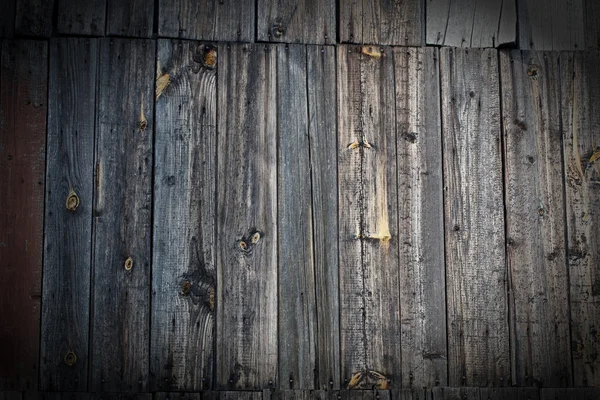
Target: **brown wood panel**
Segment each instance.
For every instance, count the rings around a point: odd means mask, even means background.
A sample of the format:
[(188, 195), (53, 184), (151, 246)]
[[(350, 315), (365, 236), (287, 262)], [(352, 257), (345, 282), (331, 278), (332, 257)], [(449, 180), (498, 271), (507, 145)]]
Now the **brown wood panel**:
[(106, 0), (55, 0), (58, 1), (56, 29), (58, 33), (74, 35), (103, 36), (105, 31)]
[(47, 43), (43, 41), (13, 41), (5, 40), (1, 42), (0, 83), (0, 204), (0, 307), (0, 358), (0, 390), (37, 390), (38, 378), (41, 287), (44, 205), (44, 180), (48, 70)]
[(53, 30), (53, 18), (54, 0), (16, 0), (15, 23), (15, 34), (24, 36), (47, 37), (51, 37)]
[(154, 19), (154, 1), (142, 0), (107, 0), (106, 15), (107, 22), (106, 27), (106, 35), (147, 38), (152, 36)]
[(5, 0), (3, 3), (3, 9), (0, 15), (0, 38), (12, 38), (14, 31), (15, 16), (16, 6), (16, 0)]

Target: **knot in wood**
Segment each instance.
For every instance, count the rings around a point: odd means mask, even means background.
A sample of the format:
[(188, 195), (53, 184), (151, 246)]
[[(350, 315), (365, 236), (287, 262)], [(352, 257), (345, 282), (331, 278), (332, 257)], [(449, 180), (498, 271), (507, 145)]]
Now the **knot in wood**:
[(80, 200), (78, 196), (73, 189), (71, 189), (69, 195), (67, 196), (66, 203), (66, 208), (70, 211), (75, 211), (78, 207), (80, 203)]
[(133, 261), (131, 257), (128, 257), (125, 262), (124, 265), (125, 270), (127, 270), (128, 271), (132, 269), (133, 265)]
[(527, 70), (527, 75), (533, 79), (537, 79), (536, 78), (538, 74), (538, 69), (537, 65), (533, 64), (530, 64)]
[(276, 22), (273, 24), (272, 31), (272, 36), (276, 38), (281, 38), (285, 33), (285, 29), (282, 23), (280, 22)]
[(65, 356), (64, 359), (65, 363), (69, 366), (75, 365), (77, 358), (74, 352), (72, 351), (68, 351)]
[(182, 286), (182, 294), (184, 295), (188, 295), (190, 291), (191, 287), (191, 283), (189, 281), (185, 281)]

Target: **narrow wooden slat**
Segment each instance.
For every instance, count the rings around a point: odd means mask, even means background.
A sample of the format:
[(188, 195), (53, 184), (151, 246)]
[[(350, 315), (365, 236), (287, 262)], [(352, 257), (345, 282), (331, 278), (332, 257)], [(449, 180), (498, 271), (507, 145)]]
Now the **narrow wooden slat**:
[(0, 38), (12, 38), (14, 33), (15, 14), (16, 8), (16, 0), (5, 0), (3, 3), (3, 9), (0, 15)]
[(149, 40), (107, 39), (101, 40), (98, 93), (94, 223), (95, 227), (93, 291), (92, 352), (90, 384), (91, 391), (144, 391), (148, 388), (149, 350), (150, 286), (152, 188), (151, 184), (153, 159), (152, 150), (155, 44)]
[(219, 53), (218, 116), (217, 241), (217, 384), (233, 388), (265, 388), (275, 384), (277, 372), (277, 242), (277, 202), (276, 103), (276, 52), (272, 47), (236, 44), (219, 47)]
[(93, 165), (94, 153), (96, 72), (98, 61), (98, 45), (96, 40), (73, 38), (51, 39), (50, 46), (50, 69), (47, 152), (44, 263), (42, 303), (42, 321), (40, 383), (42, 390), (87, 391), (90, 307), (90, 279), (92, 248)]
[(585, 18), (585, 40), (587, 49), (591, 49), (600, 50), (600, 2), (591, 0), (585, 0), (585, 13), (584, 11)]
[(312, 192), (314, 262), (317, 306), (317, 356), (318, 388), (323, 389), (340, 389), (340, 353), (339, 280), (338, 231), (337, 152), (337, 122), (333, 114), (336, 109), (336, 56), (334, 47), (307, 46), (308, 113), (309, 127), (310, 161)]
[(254, 40), (255, 20), (255, 0), (250, 0), (241, 2), (233, 0), (159, 0), (158, 36), (215, 41), (227, 41), (250, 42)]
[(257, 0), (257, 39), (261, 41), (313, 44), (333, 44), (336, 40), (336, 2), (332, 0)]
[(507, 292), (506, 288), (505, 239), (504, 227), (498, 62), (496, 50), (441, 49), (443, 150), (444, 156), (446, 263), (448, 330), (448, 355), (449, 385), (478, 386), (501, 385), (510, 378), (510, 364)]
[(43, 246), (44, 182), (48, 64), (47, 53), (47, 43), (42, 41), (6, 41), (2, 42), (0, 69), (0, 215), (0, 309), (0, 351), (2, 361), (0, 365), (0, 390), (28, 390), (37, 388), (38, 378), (42, 257)]
[(338, 390), (315, 390), (311, 392), (312, 398), (315, 400), (339, 400), (341, 396), (340, 395)]
[(543, 388), (540, 390), (541, 394), (541, 400), (595, 400), (600, 398), (600, 388)]
[(53, 28), (53, 20), (52, 20), (54, 5), (54, 0), (16, 0), (15, 23), (15, 34), (24, 36), (47, 37), (51, 36)]
[(142, 0), (105, 0), (108, 1), (106, 12), (107, 23), (106, 28), (106, 34), (109, 35), (146, 38), (152, 36), (154, 13), (154, 1)]
[(432, 396), (430, 390), (421, 388), (410, 389), (404, 388), (406, 389), (397, 389), (391, 390), (391, 400), (431, 400)]
[(572, 351), (575, 386), (600, 386), (600, 314), (598, 310), (600, 306), (600, 161), (598, 157), (600, 149), (600, 116), (596, 106), (600, 101), (600, 77), (597, 72), (600, 67), (600, 52), (594, 51), (583, 53), (563, 53), (560, 57), (562, 93), (562, 126), (564, 149), (564, 162), (567, 214), (567, 237), (570, 284)]
[(455, 388), (457, 387), (433, 387), (432, 390), (432, 400), (480, 400), (480, 388), (467, 387)]
[(434, 49), (396, 48), (394, 52), (396, 88), (396, 122), (398, 158), (398, 180), (400, 282), (402, 367), (402, 387), (430, 387), (447, 384), (447, 370), (445, 288), (442, 172), (442, 155), (438, 50)]
[(372, 1), (368, 0), (349, 0), (339, 4), (339, 38), (342, 43), (354, 43), (380, 45), (422, 46), (423, 42), (423, 5), (421, 0), (411, 0), (396, 2), (381, 0)]
[(525, 388), (505, 387), (500, 388), (480, 388), (480, 394), (481, 400), (540, 400), (540, 392), (538, 388)]
[(156, 124), (155, 145), (156, 163), (154, 185), (154, 243), (153, 247), (151, 359), (152, 387), (161, 390), (191, 391), (211, 388), (214, 365), (214, 319), (216, 288), (215, 241), (216, 115), (216, 48), (199, 42), (159, 40), (158, 47), (156, 90)]
[(57, 23), (56, 29), (58, 33), (64, 34), (98, 36), (103, 36), (105, 31), (106, 0), (58, 0)]
[(311, 397), (311, 391), (307, 390), (293, 390), (285, 389), (283, 390), (275, 390), (271, 392), (270, 399), (266, 399), (263, 391), (263, 400), (309, 400)]

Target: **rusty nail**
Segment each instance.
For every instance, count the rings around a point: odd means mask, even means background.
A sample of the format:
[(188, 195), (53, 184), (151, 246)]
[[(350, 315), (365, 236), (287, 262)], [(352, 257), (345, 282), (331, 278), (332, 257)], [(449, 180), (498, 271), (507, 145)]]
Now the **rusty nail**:
[(127, 271), (131, 270), (133, 266), (133, 261), (131, 257), (128, 257), (125, 262), (124, 267)]
[(72, 351), (68, 351), (65, 356), (64, 359), (65, 363), (70, 366), (74, 365), (77, 360), (77, 358), (74, 352)]
[(75, 211), (78, 207), (80, 203), (80, 200), (78, 196), (72, 188), (71, 188), (68, 196), (66, 200), (66, 208), (70, 211)]

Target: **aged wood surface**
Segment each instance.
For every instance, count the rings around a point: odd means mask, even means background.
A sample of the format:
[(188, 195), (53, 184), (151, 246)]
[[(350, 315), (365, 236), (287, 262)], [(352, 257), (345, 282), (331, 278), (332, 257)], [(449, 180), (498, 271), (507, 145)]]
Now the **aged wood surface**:
[(480, 394), (481, 400), (539, 400), (540, 398), (539, 389), (530, 387), (528, 388), (523, 387), (519, 388), (511, 387), (487, 387), (483, 388), (480, 388)]
[(151, 40), (101, 39), (98, 90), (94, 223), (95, 227), (93, 291), (92, 348), (90, 379), (90, 391), (145, 391), (148, 387), (150, 307), (152, 180), (153, 156), (152, 152), (155, 58), (155, 46)]
[(38, 377), (41, 284), (43, 241), (45, 141), (46, 135), (47, 87), (48, 72), (47, 43), (42, 41), (15, 41), (3, 40), (1, 47), (0, 72), (0, 202), (0, 296), (0, 355), (0, 390), (29, 390), (38, 388)]
[(153, 400), (199, 400), (203, 399), (203, 393), (197, 392), (154, 392), (153, 395)]
[(72, 38), (62, 38), (50, 40), (49, 96), (46, 181), (45, 232), (42, 304), (40, 386), (42, 390), (87, 391), (90, 307), (90, 282), (92, 251), (92, 212), (93, 198), (95, 110), (96, 79), (98, 59), (98, 44), (96, 39)]
[(337, 34), (336, 27), (336, 2), (332, 0), (257, 0), (257, 40), (262, 41), (313, 44), (330, 44), (335, 43)]
[(560, 95), (558, 54), (516, 50), (501, 52), (500, 59), (505, 161), (505, 184), (507, 251), (507, 261), (509, 277), (512, 379), (515, 384), (522, 386), (568, 386), (572, 383), (569, 327), (569, 280), (566, 265), (564, 188), (561, 177), (563, 168), (560, 117)]
[(461, 47), (494, 47), (515, 44), (517, 39), (517, 14), (515, 1), (477, 0), (427, 0), (426, 25), (427, 30), (426, 41), (428, 45), (437, 45)]
[(23, 393), (18, 391), (3, 391), (5, 392), (0, 391), (0, 400), (22, 400), (23, 396)]
[(600, 386), (600, 174), (600, 115), (597, 110), (597, 106), (600, 102), (600, 52), (593, 51), (585, 53), (562, 53), (560, 58), (562, 93), (562, 108), (565, 184), (566, 189), (568, 262), (570, 279), (571, 322), (574, 386)]
[(423, 45), (423, 5), (421, 0), (394, 1), (382, 0), (348, 0), (340, 3), (339, 12), (339, 42), (344, 43), (374, 44), (387, 45), (418, 46)]
[(329, 46), (307, 46), (307, 66), (308, 124), (309, 132), (313, 222), (313, 242), (317, 315), (316, 325), (318, 389), (340, 389), (340, 353), (339, 282), (338, 225), (337, 156), (337, 120), (332, 116), (336, 109), (336, 48)]
[(0, 15), (0, 38), (10, 38), (13, 36), (15, 19), (16, 0), (5, 0), (3, 3), (3, 9)]
[(144, 38), (152, 36), (154, 15), (154, 1), (140, 0), (107, 0), (106, 15), (107, 20), (106, 29), (106, 35), (136, 37)]
[(540, 400), (595, 400), (600, 398), (600, 388), (542, 388), (540, 391)]
[(250, 0), (241, 2), (233, 0), (158, 0), (159, 9), (158, 28), (159, 36), (215, 41), (230, 41), (249, 42), (254, 41), (255, 19), (255, 0)]
[(430, 387), (447, 384), (446, 324), (445, 299), (445, 288), (442, 171), (442, 156), (438, 49), (394, 48), (396, 94), (396, 132), (398, 155), (397, 166), (399, 229), (400, 298), (401, 310), (402, 387)]
[(600, 2), (592, 0), (585, 0), (585, 9), (584, 13), (585, 17), (585, 27), (584, 27), (586, 47), (587, 49), (591, 49), (600, 50)]
[(47, 37), (51, 36), (53, 29), (53, 16), (54, 0), (16, 0), (15, 17), (15, 34), (26, 36), (34, 36)]
[(39, 391), (28, 391), (23, 394), (23, 399), (26, 400), (86, 400), (90, 400), (92, 396), (90, 393), (78, 392), (55, 392), (45, 391), (47, 392)]
[(277, 281), (277, 245), (278, 241), (277, 222), (277, 160), (276, 143), (277, 139), (276, 102), (276, 51), (263, 45), (232, 44), (219, 46), (218, 110), (217, 237), (217, 382), (221, 387), (242, 388), (266, 388), (276, 384), (278, 347), (277, 342)]
[(56, 29), (59, 34), (103, 36), (105, 31), (106, 0), (56, 0), (58, 4)]
[(483, 386), (500, 385), (510, 379), (510, 363), (505, 254), (505, 234), (504, 227), (499, 85), (497, 53), (493, 50), (441, 49), (442, 115), (444, 167), (446, 267), (448, 329), (448, 357), (449, 385)]
[(431, 391), (432, 396), (432, 400), (480, 400), (480, 389), (473, 387), (434, 387)]
[(416, 388), (414, 389), (410, 389), (404, 388), (406, 389), (395, 389), (390, 391), (390, 396), (388, 396), (388, 400), (390, 398), (393, 400), (431, 400), (431, 392), (426, 389), (420, 389)]

